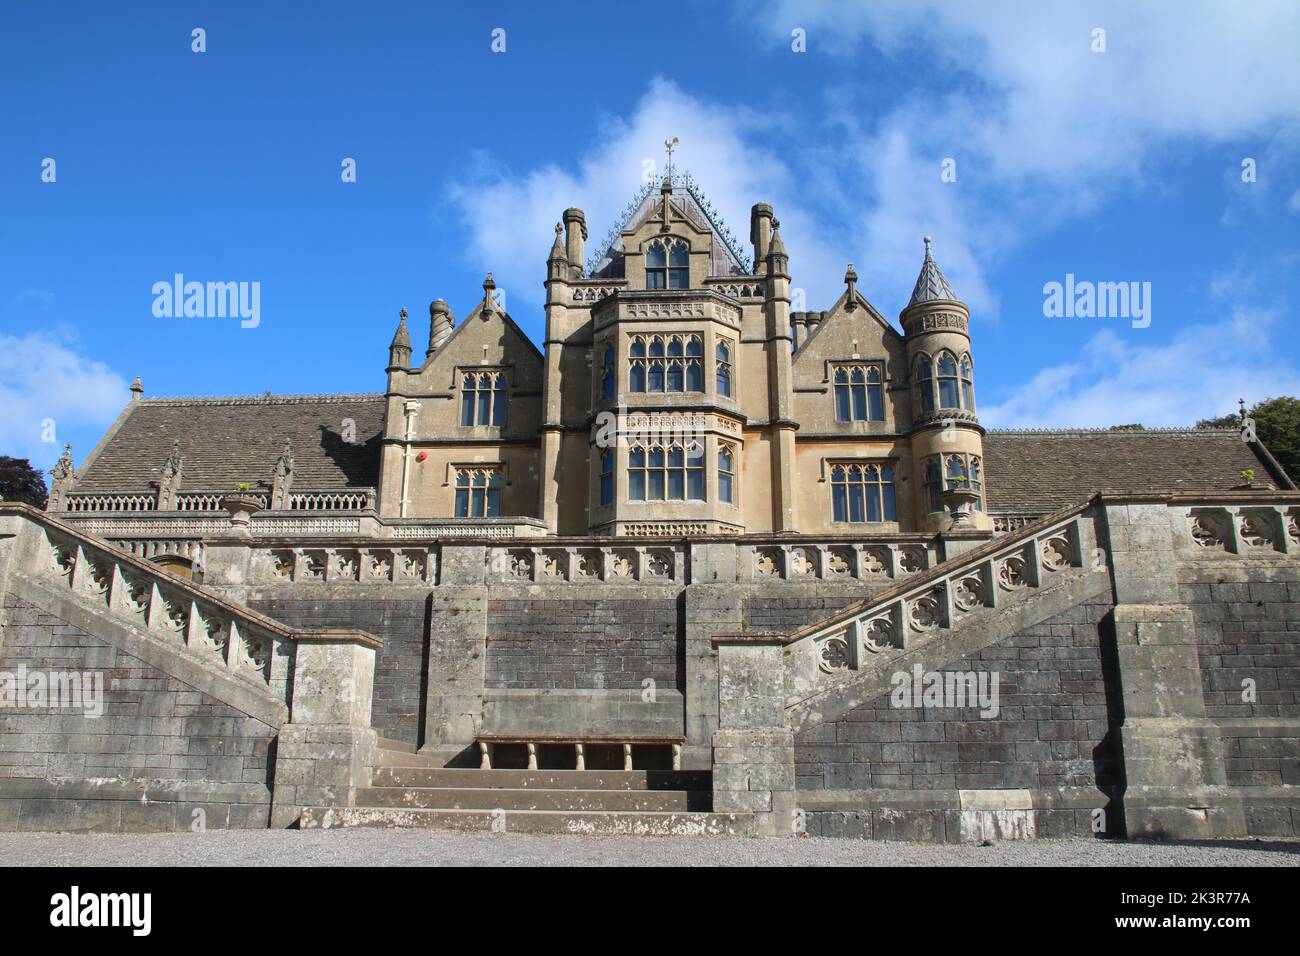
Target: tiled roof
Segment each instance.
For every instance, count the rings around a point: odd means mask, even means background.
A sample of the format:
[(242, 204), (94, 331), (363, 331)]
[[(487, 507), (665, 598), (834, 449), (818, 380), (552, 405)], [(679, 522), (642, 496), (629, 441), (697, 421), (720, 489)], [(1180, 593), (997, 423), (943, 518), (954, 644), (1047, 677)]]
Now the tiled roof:
[(1239, 472), (1253, 468), (1257, 482), (1271, 479), (1266, 466), (1234, 429), (1178, 430), (1063, 430), (989, 431), (984, 438), (986, 495), (990, 512), (1051, 512), (1083, 501), (1096, 491), (1126, 492), (1223, 491), (1242, 484)]
[(957, 296), (949, 285), (931, 254), (930, 248), (931, 240), (927, 235), (924, 240), (925, 248), (924, 260), (909, 303), (909, 307), (928, 301), (943, 300), (956, 300)]
[[(377, 485), (380, 441), (385, 407), (383, 394), (329, 396), (144, 399), (131, 404), (124, 419), (82, 467), (75, 492), (144, 492), (156, 481), (177, 439), (183, 459), (182, 490), (229, 490), (239, 483), (270, 482), (286, 438), (292, 440), (295, 490), (330, 490)], [(355, 444), (343, 441), (343, 431), (348, 418), (355, 423)]]

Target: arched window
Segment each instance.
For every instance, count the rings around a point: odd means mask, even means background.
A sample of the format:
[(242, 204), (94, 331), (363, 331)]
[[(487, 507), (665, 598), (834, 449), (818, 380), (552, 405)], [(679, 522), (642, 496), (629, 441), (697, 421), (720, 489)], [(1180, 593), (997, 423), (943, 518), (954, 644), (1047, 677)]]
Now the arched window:
[(629, 500), (646, 500), (646, 453), (643, 448), (637, 447), (632, 449), (629, 455)]
[(657, 336), (651, 339), (649, 346), (649, 370), (647, 390), (651, 392), (664, 392), (665, 368), (663, 359), (665, 351), (664, 340)]
[(935, 408), (931, 361), (929, 357), (923, 355), (918, 359), (916, 367), (916, 386), (920, 394), (922, 412), (933, 412)]
[(926, 461), (924, 476), (924, 489), (928, 512), (935, 512), (944, 510), (940, 495), (943, 489), (943, 482), (937, 458), (931, 458)]
[(716, 370), (716, 379), (717, 395), (724, 397), (730, 397), (732, 393), (732, 375), (731, 354), (729, 346), (725, 343), (719, 342), (715, 348)]
[(938, 362), (938, 380), (939, 402), (940, 408), (960, 408), (958, 370), (956, 361), (951, 354), (945, 352), (940, 355)]
[(963, 407), (969, 411), (975, 411), (973, 392), (973, 376), (972, 363), (969, 355), (964, 355), (961, 362), (961, 378)]
[(614, 493), (614, 456), (611, 451), (607, 450), (601, 453), (600, 460), (601, 467), (600, 478), (600, 502), (602, 506), (612, 504)]
[(734, 493), (733, 489), (734, 475), (734, 458), (731, 450), (725, 446), (719, 451), (718, 460), (718, 478), (719, 500), (729, 504), (734, 503)]
[(675, 336), (668, 341), (667, 348), (668, 363), (667, 368), (666, 391), (673, 392), (682, 392), (684, 387), (684, 344), (680, 337)]
[(667, 276), (667, 259), (666, 250), (663, 244), (656, 240), (648, 246), (645, 257), (647, 289), (661, 289), (666, 288)]
[(629, 390), (633, 392), (703, 392), (702, 336), (696, 335), (670, 335), (672, 336), (633, 337), (629, 351)]
[(647, 289), (685, 289), (689, 287), (689, 250), (686, 243), (680, 240), (672, 240), (667, 245), (661, 240), (656, 239), (647, 247), (645, 256)]
[(668, 289), (685, 289), (689, 287), (689, 252), (685, 242), (674, 242), (669, 251), (668, 276)]
[(689, 336), (686, 345), (686, 392), (704, 392), (703, 382), (702, 341), (701, 336)]
[(838, 464), (831, 469), (831, 478), (833, 501), (833, 517), (836, 522), (865, 523), (897, 520), (896, 497), (892, 467), (887, 464)]
[(646, 347), (645, 340), (639, 336), (632, 339), (629, 352), (630, 371), (629, 378), (629, 389), (633, 392), (644, 392), (646, 388), (647, 369), (646, 360)]
[(983, 511), (982, 490), (982, 464), (979, 456), (962, 453), (953, 453), (934, 457), (926, 461), (924, 486), (929, 512), (944, 511), (944, 504), (940, 493), (947, 489), (968, 488), (981, 496), (974, 504), (975, 510)]
[(503, 483), (501, 471), (497, 468), (469, 468), (456, 470), (456, 516), (473, 518), (486, 517), (496, 517), (501, 515), (501, 490)]
[(665, 447), (654, 445), (646, 449), (635, 447), (629, 455), (628, 476), (629, 499), (635, 501), (688, 500), (704, 500), (704, 468), (703, 447), (695, 445), (689, 450), (679, 445)]
[(602, 366), (602, 384), (601, 391), (602, 397), (606, 399), (614, 397), (616, 384), (615, 361), (615, 350), (611, 347), (607, 347), (604, 352)]
[(705, 472), (704, 449), (700, 443), (694, 441), (686, 448), (686, 499), (700, 501), (705, 500)]
[(882, 371), (878, 365), (855, 365), (838, 367), (834, 373), (834, 385), (837, 420), (842, 422), (859, 421), (884, 421)]
[(462, 401), (461, 426), (504, 426), (506, 421), (507, 397), (505, 375), (500, 372), (465, 373), (462, 380)]

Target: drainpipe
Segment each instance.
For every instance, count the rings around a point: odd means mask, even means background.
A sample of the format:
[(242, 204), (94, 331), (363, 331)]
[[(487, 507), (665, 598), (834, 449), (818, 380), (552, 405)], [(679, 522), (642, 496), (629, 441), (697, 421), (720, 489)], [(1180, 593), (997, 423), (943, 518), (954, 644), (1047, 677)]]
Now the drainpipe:
[(420, 402), (408, 399), (404, 404), (405, 426), (403, 457), (403, 467), (399, 516), (403, 518), (408, 517), (411, 450), (411, 446), (415, 433), (415, 418), (422, 406)]

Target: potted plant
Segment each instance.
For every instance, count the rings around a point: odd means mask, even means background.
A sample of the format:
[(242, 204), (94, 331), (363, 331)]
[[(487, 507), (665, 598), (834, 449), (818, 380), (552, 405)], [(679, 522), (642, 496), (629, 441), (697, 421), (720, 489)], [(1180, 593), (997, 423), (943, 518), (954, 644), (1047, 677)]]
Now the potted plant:
[(236, 530), (247, 532), (250, 528), (252, 515), (264, 507), (260, 498), (251, 494), (252, 484), (247, 482), (236, 483), (234, 493), (225, 495), (222, 499), (222, 506), (230, 515), (232, 524)]
[(980, 501), (980, 493), (971, 487), (969, 479), (965, 474), (949, 477), (949, 487), (940, 493), (940, 497), (952, 516), (952, 527), (957, 528), (970, 527), (973, 523), (972, 517), (975, 504)]

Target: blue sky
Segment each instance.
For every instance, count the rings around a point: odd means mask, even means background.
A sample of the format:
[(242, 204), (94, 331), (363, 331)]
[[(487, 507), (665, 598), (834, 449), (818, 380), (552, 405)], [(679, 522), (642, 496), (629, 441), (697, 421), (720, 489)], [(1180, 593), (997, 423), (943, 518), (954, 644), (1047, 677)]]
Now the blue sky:
[[(918, 273), (924, 233), (955, 291), (970, 304), (982, 421), (997, 426), (1181, 425), (1272, 394), (1300, 394), (1296, 264), (1300, 255), (1300, 4), (1000, 4), (911, 2), (572, 4), (142, 2), (128, 5), (7, 0), (0, 15), (0, 450), (50, 468), (65, 440), (80, 462), (127, 399), (126, 385), (139, 374), (149, 396), (379, 391), (398, 308), (410, 310), (416, 343), (427, 333), (428, 302), (442, 296), (464, 317), (491, 269), (520, 325), (540, 341), (542, 281), (554, 223), (570, 204), (586, 209), (593, 244), (604, 235), (668, 135), (681, 138), (677, 164), (691, 170), (737, 235), (747, 237), (750, 204), (772, 202), (809, 309), (830, 306), (852, 261), (864, 295), (895, 319)], [(261, 283), (260, 325), (242, 329), (237, 319), (155, 318), (151, 288), (178, 272), (193, 280)], [(1083, 280), (1150, 282), (1153, 321), (1044, 317), (1043, 286), (1070, 273)], [(341, 161), (356, 159), (357, 183), (341, 182)], [(207, 52), (191, 51), (193, 28), (206, 30)], [(492, 52), (493, 29), (505, 29), (505, 53)], [(55, 159), (56, 182), (41, 181), (44, 159)], [(1241, 181), (1245, 158), (1255, 160), (1255, 182)], [(955, 160), (956, 182), (942, 180), (944, 160)], [(806, 53), (792, 50), (794, 30), (804, 30)]]

